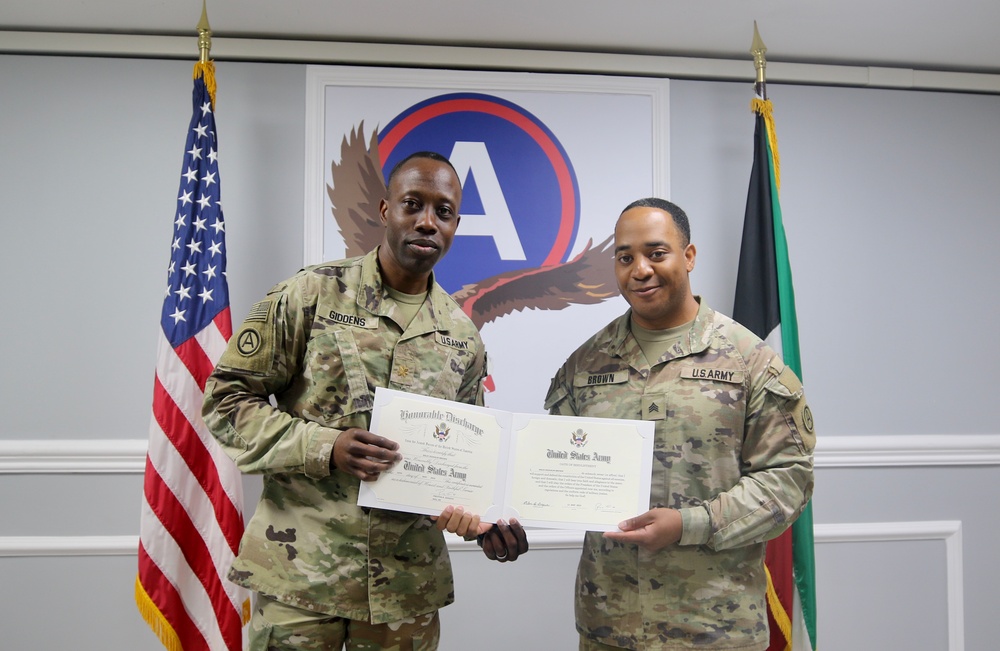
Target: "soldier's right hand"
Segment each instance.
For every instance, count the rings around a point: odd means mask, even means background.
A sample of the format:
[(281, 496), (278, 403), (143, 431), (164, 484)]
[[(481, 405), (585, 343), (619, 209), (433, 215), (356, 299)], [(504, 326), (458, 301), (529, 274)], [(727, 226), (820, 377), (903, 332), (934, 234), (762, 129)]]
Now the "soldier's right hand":
[(665, 507), (657, 507), (637, 516), (628, 519), (619, 524), (620, 532), (604, 532), (604, 537), (615, 541), (633, 543), (650, 552), (656, 552), (668, 546), (679, 542), (683, 533), (683, 523), (680, 511)]
[(520, 523), (512, 517), (508, 524), (501, 520), (496, 523), (492, 528), (483, 535), (479, 536), (478, 541), (488, 559), (500, 562), (512, 562), (528, 551), (529, 546), (525, 531)]
[(359, 428), (351, 428), (342, 432), (336, 439), (331, 457), (331, 470), (336, 469), (354, 476), (363, 481), (375, 481), (382, 471), (386, 470), (401, 459), (401, 454), (397, 453), (398, 444), (391, 440)]

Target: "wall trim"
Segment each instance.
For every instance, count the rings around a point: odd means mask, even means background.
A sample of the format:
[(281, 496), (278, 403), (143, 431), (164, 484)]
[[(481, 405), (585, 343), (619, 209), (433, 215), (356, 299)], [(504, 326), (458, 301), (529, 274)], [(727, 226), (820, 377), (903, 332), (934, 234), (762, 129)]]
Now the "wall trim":
[[(958, 567), (961, 567), (961, 521), (917, 521), (911, 522), (814, 524), (814, 539), (817, 544), (934, 540), (944, 540), (955, 549), (949, 548), (950, 552), (959, 555)], [(135, 555), (139, 539), (137, 535), (112, 536), (0, 536), (0, 557), (21, 556), (62, 556)], [(579, 549), (583, 541), (584, 531), (531, 529), (530, 537), (531, 549)], [(459, 540), (448, 544), (451, 550), (469, 551), (478, 549), (476, 542)]]
[(0, 474), (97, 474), (142, 473), (145, 467), (145, 459), (148, 443), (148, 439), (37, 440), (0, 440)]
[[(1000, 434), (972, 435), (930, 435), (830, 436), (820, 438), (815, 453), (816, 468), (918, 467), (935, 466), (1000, 466)], [(144, 471), (147, 439), (42, 440), (21, 439), (17, 440), (0, 440), (0, 474), (101, 474), (140, 473)]]
[(941, 434), (937, 435), (868, 435), (819, 437), (815, 454), (816, 468), (887, 467), (960, 466), (985, 466), (1000, 465), (1000, 434), (971, 435)]
[[(556, 72), (736, 81), (747, 82), (755, 77), (749, 56), (741, 60), (569, 51), (429, 45), (416, 45), (277, 39), (227, 38), (213, 35), (212, 52), (215, 61), (282, 62), (486, 70)], [(936, 71), (884, 67), (807, 64), (768, 60), (767, 72), (768, 82), (831, 86), (870, 87), (1000, 94), (1000, 74)], [(0, 31), (0, 53), (76, 56), (101, 56), (135, 58), (193, 59), (197, 56), (195, 36), (179, 36), (17, 31)]]
[(122, 535), (118, 536), (20, 536), (0, 537), (0, 557), (43, 557), (136, 556), (139, 542), (139, 535)]

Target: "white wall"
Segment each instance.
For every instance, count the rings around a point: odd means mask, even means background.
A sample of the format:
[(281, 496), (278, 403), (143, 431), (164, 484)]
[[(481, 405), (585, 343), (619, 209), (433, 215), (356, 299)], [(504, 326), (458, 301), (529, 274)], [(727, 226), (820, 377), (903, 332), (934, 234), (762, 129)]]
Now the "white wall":
[[(772, 85), (782, 162), (782, 200), (795, 277), (806, 388), (821, 432), (815, 501), (821, 646), (826, 649), (992, 649), (992, 608), (1000, 568), (992, 557), (1000, 527), (988, 517), (1000, 484), (1000, 435), (990, 415), (1000, 353), (979, 330), (1000, 318), (993, 285), (1000, 276), (1000, 259), (989, 250), (1000, 240), (1000, 96)], [(132, 603), (143, 448), (148, 425), (155, 337), (184, 132), (190, 113), (190, 62), (0, 55), (0, 275), (4, 282), (0, 368), (0, 620), (5, 648), (158, 649)], [(300, 65), (220, 63), (217, 113), (234, 319), (238, 320), (270, 285), (297, 270), (302, 258), (305, 67)], [(671, 85), (671, 197), (688, 211), (699, 252), (694, 289), (724, 312), (731, 307), (752, 145), (749, 84), (674, 80)], [(535, 549), (513, 566), (492, 565), (473, 551), (454, 551), (458, 602), (444, 611), (444, 651), (467, 648), (472, 637), (481, 649), (573, 649), (572, 586), (577, 551), (571, 538)]]

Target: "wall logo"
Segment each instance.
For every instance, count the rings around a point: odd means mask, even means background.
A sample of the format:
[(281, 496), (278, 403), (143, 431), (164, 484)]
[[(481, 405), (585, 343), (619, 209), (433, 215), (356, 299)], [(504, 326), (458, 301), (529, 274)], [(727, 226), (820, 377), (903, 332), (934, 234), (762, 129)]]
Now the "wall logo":
[(384, 178), (396, 163), (415, 151), (432, 150), (449, 157), (463, 184), (462, 220), (450, 251), (435, 268), (436, 278), (479, 326), (511, 312), (525, 308), (560, 309), (575, 303), (598, 303), (617, 294), (610, 257), (611, 236), (595, 247), (589, 241), (584, 251), (570, 259), (579, 224), (580, 196), (571, 161), (551, 129), (522, 107), (496, 96), (474, 93), (456, 93), (433, 97), (407, 108), (366, 143), (363, 123), (343, 140), (340, 163), (332, 163), (332, 184), (328, 189), (334, 216), (347, 245), (347, 256), (362, 255), (380, 242), (382, 234), (377, 205), (385, 192)]

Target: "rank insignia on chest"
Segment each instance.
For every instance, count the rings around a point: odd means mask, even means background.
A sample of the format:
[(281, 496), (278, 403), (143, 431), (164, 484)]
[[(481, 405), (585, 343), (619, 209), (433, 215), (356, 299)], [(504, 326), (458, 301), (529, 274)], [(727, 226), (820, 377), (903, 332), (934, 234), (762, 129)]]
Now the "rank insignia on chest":
[(667, 403), (665, 394), (654, 394), (652, 395), (643, 395), (641, 401), (641, 418), (644, 420), (664, 420), (667, 416)]

